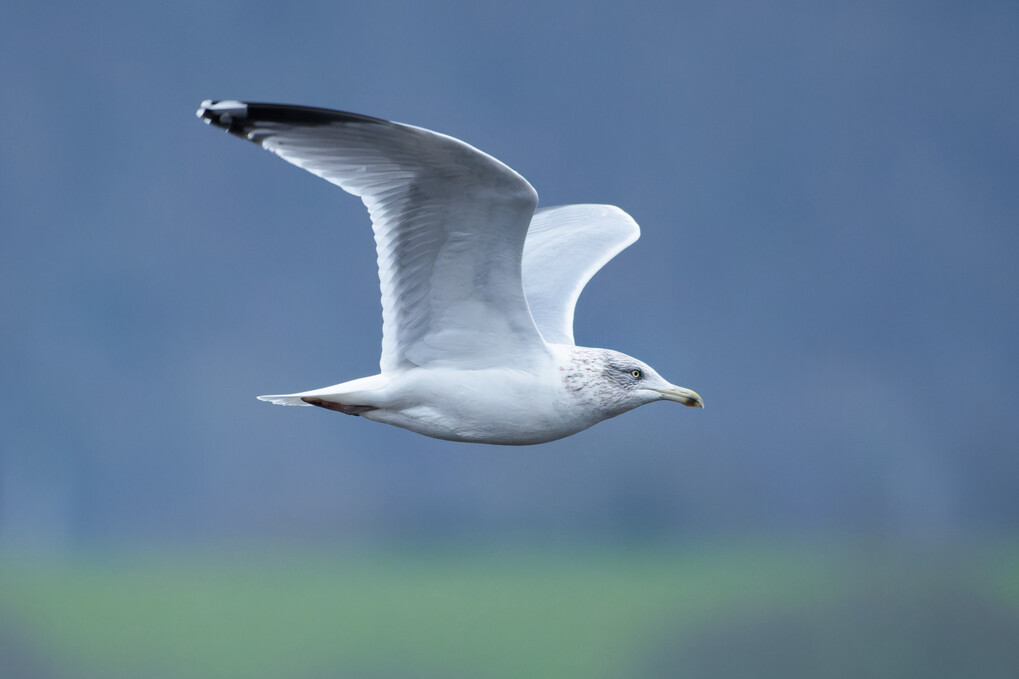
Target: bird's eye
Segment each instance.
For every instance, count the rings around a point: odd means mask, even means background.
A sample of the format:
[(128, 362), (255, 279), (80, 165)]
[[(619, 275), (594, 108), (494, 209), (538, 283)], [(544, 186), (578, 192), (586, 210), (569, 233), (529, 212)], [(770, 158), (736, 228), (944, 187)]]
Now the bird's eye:
[(633, 369), (630, 371), (630, 375), (635, 379), (639, 379), (643, 377), (643, 374), (641, 370), (637, 369)]

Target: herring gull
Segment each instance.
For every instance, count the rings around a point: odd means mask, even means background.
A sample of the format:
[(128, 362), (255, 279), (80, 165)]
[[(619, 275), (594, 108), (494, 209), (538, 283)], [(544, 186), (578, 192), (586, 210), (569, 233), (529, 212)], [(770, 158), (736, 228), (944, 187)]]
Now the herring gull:
[(537, 209), (537, 192), (522, 176), (496, 159), (455, 138), (422, 128), (351, 113), (301, 106), (205, 100), (196, 114), (205, 121), (251, 142), (361, 198), (370, 213), (376, 240), (383, 313), (383, 335), (379, 374), (323, 388), (291, 394), (259, 396), (261, 400), (284, 405), (312, 405), (389, 424), (439, 439), (506, 445), (536, 444), (563, 438), (646, 403), (662, 400), (703, 408), (697, 392), (671, 384), (645, 363), (617, 351), (576, 346), (572, 329), (575, 303), (587, 282), (607, 262), (639, 237), (639, 225), (621, 209), (606, 205), (569, 205)]

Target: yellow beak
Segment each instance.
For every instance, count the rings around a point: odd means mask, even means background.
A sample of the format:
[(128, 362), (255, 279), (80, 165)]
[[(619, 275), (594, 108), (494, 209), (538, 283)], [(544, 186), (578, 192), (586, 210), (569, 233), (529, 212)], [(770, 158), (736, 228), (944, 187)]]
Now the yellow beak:
[(654, 389), (661, 394), (662, 399), (673, 401), (680, 403), (687, 406), (700, 408), (704, 407), (703, 399), (695, 391), (677, 386), (673, 386), (668, 389)]

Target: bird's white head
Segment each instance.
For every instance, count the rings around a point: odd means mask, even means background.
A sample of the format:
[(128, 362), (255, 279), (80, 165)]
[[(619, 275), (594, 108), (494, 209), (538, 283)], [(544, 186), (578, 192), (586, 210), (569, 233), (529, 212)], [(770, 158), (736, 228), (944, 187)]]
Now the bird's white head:
[(617, 351), (572, 346), (569, 356), (562, 366), (563, 384), (569, 394), (602, 415), (601, 420), (616, 416), (644, 404), (661, 400), (675, 401), (687, 406), (704, 408), (703, 400), (695, 391), (669, 383), (646, 363)]

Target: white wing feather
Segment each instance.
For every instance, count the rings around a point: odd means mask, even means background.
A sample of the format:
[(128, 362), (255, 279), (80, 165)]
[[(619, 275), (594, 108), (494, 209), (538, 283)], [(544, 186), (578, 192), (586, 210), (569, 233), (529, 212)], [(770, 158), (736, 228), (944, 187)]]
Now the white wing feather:
[(639, 238), (639, 226), (627, 213), (617, 207), (608, 205), (568, 205), (538, 209), (532, 218), (524, 246), (523, 261), (523, 287), (534, 321), (545, 340), (550, 343), (574, 345), (573, 324), (575, 305), (585, 285), (602, 266)]
[(256, 143), (288, 161), (362, 198), (371, 215), (377, 247), (383, 311), (383, 343), (380, 364), (383, 373), (413, 366), (436, 365), (476, 368), (513, 364), (523, 368), (547, 350), (529, 312), (521, 283), (521, 260), (525, 237), (538, 197), (528, 181), (501, 162), (457, 139), (413, 126), (324, 109), (230, 101), (206, 102), (197, 114), (208, 122)]

